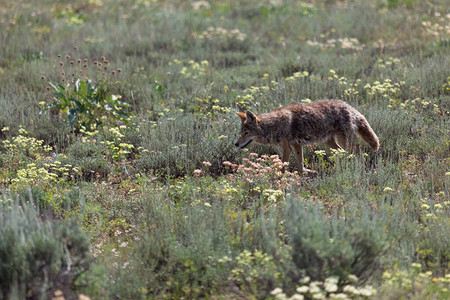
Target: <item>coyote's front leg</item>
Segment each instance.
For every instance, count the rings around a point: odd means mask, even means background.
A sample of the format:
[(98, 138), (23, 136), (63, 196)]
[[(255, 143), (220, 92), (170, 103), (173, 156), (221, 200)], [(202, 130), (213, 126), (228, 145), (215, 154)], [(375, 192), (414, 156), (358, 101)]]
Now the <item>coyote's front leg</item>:
[[(282, 162), (284, 163), (289, 162), (291, 151), (292, 153), (292, 149), (287, 139), (284, 139), (282, 142), (281, 146), (282, 150)], [(285, 170), (285, 167), (283, 165), (282, 172), (286, 171)]]
[(311, 173), (317, 173), (317, 172), (303, 167), (304, 160), (303, 153), (302, 145), (301, 144), (293, 143), (292, 146), (294, 150), (294, 154), (296, 159), (299, 171), (300, 174)]

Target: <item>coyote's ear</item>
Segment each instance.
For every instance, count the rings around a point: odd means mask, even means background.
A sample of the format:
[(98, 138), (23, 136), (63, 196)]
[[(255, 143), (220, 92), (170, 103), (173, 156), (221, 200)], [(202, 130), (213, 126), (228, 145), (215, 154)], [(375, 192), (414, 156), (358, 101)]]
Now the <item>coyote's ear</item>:
[(247, 121), (250, 123), (257, 122), (255, 123), (259, 123), (259, 119), (253, 112), (249, 111), (247, 111), (246, 114)]
[(246, 120), (246, 114), (241, 112), (236, 112), (236, 113), (240, 118), (242, 122), (245, 122)]

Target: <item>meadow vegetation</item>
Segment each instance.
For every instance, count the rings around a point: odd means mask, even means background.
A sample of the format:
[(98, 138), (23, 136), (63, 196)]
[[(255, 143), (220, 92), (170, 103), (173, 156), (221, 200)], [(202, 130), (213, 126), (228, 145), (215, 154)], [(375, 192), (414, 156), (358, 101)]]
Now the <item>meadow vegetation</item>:
[[(447, 0), (308, 1), (278, 0), (212, 1), (107, 0), (41, 1), (3, 1), (0, 6), (0, 299), (179, 299), (450, 299), (450, 17)], [(360, 152), (330, 151), (321, 145), (306, 146), (305, 165), (319, 172), (317, 176), (299, 175), (293, 161), (284, 167), (276, 147), (253, 145), (242, 151), (235, 147), (240, 121), (234, 112), (247, 109), (260, 113), (294, 102), (309, 102), (321, 99), (343, 99), (363, 113), (380, 139), (381, 149), (376, 153), (360, 142)]]

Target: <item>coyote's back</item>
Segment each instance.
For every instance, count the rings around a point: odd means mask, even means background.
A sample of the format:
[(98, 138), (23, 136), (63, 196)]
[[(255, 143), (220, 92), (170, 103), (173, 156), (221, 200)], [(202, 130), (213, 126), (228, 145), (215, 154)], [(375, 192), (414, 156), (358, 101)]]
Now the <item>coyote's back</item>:
[(380, 141), (363, 115), (354, 108), (345, 102), (337, 100), (328, 100), (307, 104), (293, 104), (274, 111), (274, 112), (287, 110), (291, 115), (290, 133), (289, 140), (294, 141), (300, 144), (323, 143), (332, 142), (333, 138), (342, 147), (347, 148), (352, 141), (353, 136), (356, 134), (362, 138), (374, 150), (378, 150)]

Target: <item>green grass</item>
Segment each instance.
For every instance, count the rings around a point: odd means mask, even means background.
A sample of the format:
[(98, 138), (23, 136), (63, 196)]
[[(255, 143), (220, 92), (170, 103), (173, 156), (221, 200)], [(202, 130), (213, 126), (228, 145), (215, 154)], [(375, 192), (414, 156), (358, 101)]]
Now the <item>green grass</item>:
[[(228, 298), (280, 299), (297, 295), (309, 299), (343, 294), (353, 299), (445, 299), (449, 298), (450, 232), (450, 90), (448, 12), (446, 1), (308, 1), (169, 1), (77, 0), (70, 3), (10, 1), (0, 6), (0, 195), (0, 220), (4, 234), (0, 235), (0, 299), (20, 299), (26, 297), (51, 297), (62, 291), (66, 298), (84, 294), (93, 299)], [(306, 164), (320, 173), (314, 177), (295, 174), (293, 158), (287, 172), (280, 175), (277, 159), (261, 156), (279, 154), (277, 147), (254, 145), (243, 151), (234, 147), (240, 124), (235, 112), (246, 108), (260, 114), (291, 102), (342, 98), (363, 113), (380, 139), (380, 151), (375, 153), (359, 141), (360, 152), (357, 156), (322, 151), (322, 144), (305, 147)], [(88, 78), (101, 84), (106, 76), (105, 94), (98, 97), (93, 90), (87, 99), (74, 92), (59, 95), (48, 90), (49, 83), (61, 84), (63, 70), (67, 80)], [(92, 127), (70, 126), (70, 105), (42, 109), (55, 100), (76, 103), (82, 121)], [(129, 104), (121, 109), (97, 105), (119, 100)], [(107, 73), (93, 61), (105, 63), (102, 56), (109, 61)], [(63, 271), (82, 256), (76, 270)], [(77, 60), (88, 60), (87, 70)], [(84, 106), (94, 111), (88, 119)]]

